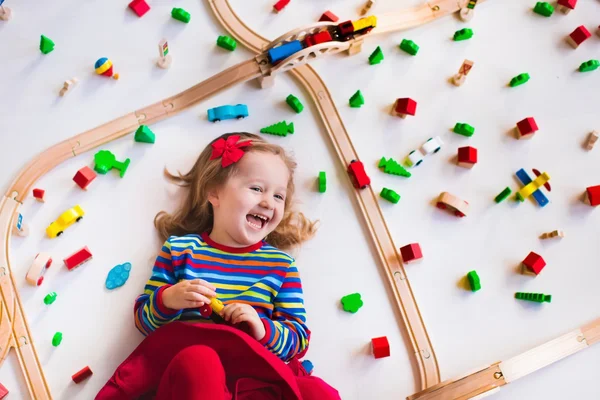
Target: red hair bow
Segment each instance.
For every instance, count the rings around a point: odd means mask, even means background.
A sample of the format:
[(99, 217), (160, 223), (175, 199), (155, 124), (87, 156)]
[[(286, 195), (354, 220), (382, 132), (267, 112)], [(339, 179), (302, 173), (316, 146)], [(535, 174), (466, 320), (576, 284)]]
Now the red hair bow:
[(222, 162), (221, 160), (222, 167), (226, 167), (240, 160), (244, 153), (243, 147), (246, 147), (252, 145), (252, 141), (250, 140), (239, 142), (240, 136), (238, 135), (231, 135), (226, 138), (228, 139), (220, 138), (211, 144), (213, 148), (210, 160), (222, 157)]

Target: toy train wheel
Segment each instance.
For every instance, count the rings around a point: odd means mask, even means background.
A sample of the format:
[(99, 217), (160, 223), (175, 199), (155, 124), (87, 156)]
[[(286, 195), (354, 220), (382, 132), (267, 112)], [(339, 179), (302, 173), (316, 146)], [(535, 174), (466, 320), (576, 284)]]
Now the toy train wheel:
[(222, 121), (219, 119), (214, 119), (213, 122), (216, 123)]
[(199, 307), (199, 311), (202, 316), (206, 318), (209, 318), (212, 314), (212, 309), (210, 305), (211, 304), (204, 304), (203, 306)]
[(461, 217), (466, 217), (464, 216), (466, 215), (461, 212), (457, 210), (454, 212), (456, 216)]
[(238, 120), (244, 119), (246, 117), (244, 115), (240, 115), (236, 117)]
[(436, 205), (436, 207), (440, 209), (444, 210), (448, 207), (443, 203), (439, 202)]
[(76, 222), (78, 222), (84, 217), (80, 216), (76, 219)]
[(63, 231), (59, 231), (56, 235), (56, 237), (58, 237), (62, 235), (63, 233)]
[(40, 286), (42, 283), (44, 279), (43, 275), (42, 277), (40, 277), (37, 281), (36, 286)]
[(52, 262), (52, 258), (50, 258), (47, 262), (45, 266), (46, 270), (47, 269), (51, 266)]

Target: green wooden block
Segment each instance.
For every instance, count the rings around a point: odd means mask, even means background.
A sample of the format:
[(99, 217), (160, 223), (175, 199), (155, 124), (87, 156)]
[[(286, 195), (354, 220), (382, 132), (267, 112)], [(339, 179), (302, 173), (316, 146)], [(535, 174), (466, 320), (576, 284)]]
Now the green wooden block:
[(417, 54), (419, 50), (419, 46), (416, 44), (411, 40), (403, 39), (400, 45), (399, 44), (400, 49), (414, 56), (415, 55)]
[(535, 6), (533, 11), (536, 13), (546, 17), (550, 17), (553, 13), (554, 11), (554, 7), (550, 4), (546, 2), (537, 2)]
[(467, 276), (471, 290), (471, 291), (475, 292), (481, 289), (481, 285), (479, 276), (475, 270), (468, 272)]
[(171, 14), (172, 18), (173, 18), (180, 21), (185, 23), (189, 23), (191, 17), (189, 12), (188, 12), (182, 8), (173, 7)]
[(53, 41), (44, 35), (41, 35), (39, 48), (40, 50), (43, 54), (47, 54), (54, 50), (55, 44)]
[(470, 39), (473, 35), (473, 33), (472, 29), (468, 28), (463, 28), (463, 29), (456, 31), (453, 38), (454, 41), (461, 41)]
[(551, 302), (552, 297), (551, 295), (547, 295), (540, 293), (534, 293), (516, 292), (515, 294), (515, 298), (522, 300), (530, 301), (535, 302), (541, 303), (544, 302)]
[(263, 133), (271, 134), (279, 136), (287, 136), (287, 134), (294, 134), (294, 125), (292, 121), (289, 125), (286, 121), (282, 121), (266, 127), (261, 129), (260, 132)]
[(62, 333), (60, 332), (56, 332), (52, 340), (52, 345), (55, 347), (59, 346), (62, 341), (63, 337)]
[(354, 293), (342, 297), (341, 301), (344, 311), (355, 313), (362, 307), (364, 303), (363, 302), (360, 293)]
[(579, 70), (581, 72), (589, 72), (595, 70), (599, 67), (600, 67), (600, 61), (598, 60), (592, 59), (590, 60), (585, 62), (580, 65)]
[(379, 64), (384, 58), (384, 56), (380, 46), (378, 46), (369, 57), (369, 63), (370, 65)]
[(297, 97), (291, 94), (289, 95), (288, 95), (286, 99), (286, 103), (297, 113), (301, 113), (303, 111), (304, 107), (303, 105)]
[(326, 190), (326, 172), (324, 171), (320, 171), (319, 174), (318, 182), (319, 190), (320, 193), (324, 193)]
[(515, 87), (521, 85), (525, 83), (530, 79), (530, 75), (527, 73), (522, 73), (512, 78), (509, 84), (511, 87)]
[(230, 51), (234, 51), (236, 49), (237, 43), (234, 39), (230, 37), (225, 35), (220, 35), (222, 36), (218, 36), (217, 43), (218, 46), (225, 49)]
[(354, 108), (360, 108), (364, 103), (364, 98), (360, 90), (359, 90), (350, 98), (349, 102), (350, 106)]
[(56, 300), (57, 294), (56, 292), (51, 292), (45, 296), (43, 300), (46, 305), (50, 305), (51, 304)]
[(399, 163), (391, 158), (387, 160), (383, 156), (378, 165), (378, 168), (383, 169), (383, 172), (390, 174), (395, 175), (406, 177), (411, 177), (412, 174), (408, 171)]
[(470, 125), (466, 123), (456, 123), (455, 128), (454, 126), (453, 132), (468, 137), (474, 136), (473, 135), (475, 131), (475, 128)]
[(381, 197), (395, 204), (396, 204), (400, 201), (401, 196), (393, 190), (387, 188), (383, 188), (380, 194)]
[(507, 186), (504, 190), (495, 197), (495, 202), (498, 203), (499, 203), (509, 197), (512, 192), (510, 188), (508, 187)]
[(150, 143), (152, 144), (155, 143), (155, 134), (151, 131), (149, 127), (145, 125), (141, 125), (136, 131), (134, 137), (135, 142)]

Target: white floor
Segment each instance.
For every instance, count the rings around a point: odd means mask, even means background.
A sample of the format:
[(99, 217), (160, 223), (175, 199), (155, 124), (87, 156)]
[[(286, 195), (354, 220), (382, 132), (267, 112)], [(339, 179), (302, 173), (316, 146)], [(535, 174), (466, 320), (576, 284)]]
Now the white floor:
[[(595, 30), (600, 3), (580, 1), (575, 12), (545, 18), (530, 11), (536, 2), (488, 0), (477, 6), (475, 18), (467, 24), (452, 16), (418, 28), (366, 40), (362, 53), (352, 57), (337, 55), (313, 65), (327, 83), (375, 189), (392, 188), (403, 197), (397, 205), (380, 201), (397, 246), (419, 241), (425, 258), (406, 269), (434, 347), (444, 380), (514, 356), (598, 317), (600, 212), (579, 202), (585, 187), (600, 184), (600, 148), (587, 153), (582, 147), (590, 131), (599, 129), (597, 100), (600, 72), (578, 73), (578, 65), (599, 55), (600, 39), (595, 34), (575, 51), (563, 39), (580, 24)], [(150, 128), (158, 135), (155, 145), (135, 143), (131, 135), (101, 147), (132, 161), (124, 179), (113, 173), (99, 177), (83, 192), (70, 179), (81, 166), (93, 164), (93, 151), (70, 159), (43, 176), (35, 185), (47, 190), (47, 203), (41, 204), (28, 197), (21, 211), (32, 232), (28, 238), (13, 237), (11, 260), (38, 351), (55, 399), (91, 399), (142, 338), (133, 325), (132, 303), (145, 284), (160, 245), (151, 222), (158, 210), (173, 210), (181, 198), (178, 190), (163, 180), (162, 168), (187, 170), (209, 140), (226, 131), (254, 131), (281, 120), (294, 121), (296, 133), (285, 138), (267, 137), (293, 151), (298, 161), (297, 181), (299, 206), (309, 217), (322, 220), (319, 235), (296, 254), (304, 285), (309, 326), (314, 334), (308, 354), (317, 374), (339, 389), (343, 399), (399, 399), (418, 391), (410, 347), (356, 206), (344, 167), (339, 164), (315, 108), (301, 87), (287, 75), (278, 78), (274, 87), (263, 91), (252, 81), (230, 89)], [(13, 10), (13, 20), (0, 23), (2, 46), (0, 106), (0, 162), (5, 190), (28, 160), (55, 143), (181, 91), (253, 55), (240, 46), (232, 54), (214, 46), (217, 36), (225, 33), (205, 3), (195, 0), (150, 2), (152, 9), (140, 19), (121, 2), (57, 0), (44, 7), (28, 0), (4, 3)], [(599, 399), (596, 372), (600, 366), (600, 349), (598, 345), (506, 386), (495, 398)], [(271, 1), (235, 1), (231, 3), (244, 21), (263, 36), (273, 38), (294, 27), (310, 24), (328, 8), (343, 19), (356, 19), (363, 1), (293, 1), (279, 14), (271, 13)], [(551, 177), (550, 205), (540, 209), (533, 201), (495, 204), (492, 199), (505, 187), (520, 188), (514, 174), (519, 169), (547, 171)], [(399, 160), (436, 134), (446, 143), (440, 152), (427, 158), (409, 179), (384, 174), (376, 169), (381, 155)], [(86, 218), (58, 239), (46, 239), (43, 229), (63, 211), (78, 203), (86, 210)], [(0, 368), (0, 380), (11, 392), (9, 399), (26, 398), (26, 388), (13, 352)], [(40, 289), (26, 285), (25, 274), (36, 252), (50, 251), (55, 261)], [(211, 125), (205, 117), (208, 107), (240, 103), (249, 105), (250, 118)], [(441, 191), (451, 192), (471, 203), (471, 214), (460, 220), (432, 206)], [(517, 265), (531, 250), (541, 253), (549, 265), (536, 279), (516, 273)], [(105, 276), (114, 265), (128, 261), (134, 266), (128, 283), (113, 292), (104, 289)], [(397, 97), (413, 97), (418, 103), (417, 116), (401, 120), (386, 113)], [(517, 141), (510, 133), (517, 121), (533, 115), (541, 129), (531, 141)], [(85, 244), (91, 249), (94, 259), (72, 273), (61, 264), (64, 257)], [(453, 164), (457, 147), (477, 146), (480, 162), (470, 171)], [(384, 335), (390, 338), (392, 357), (376, 360), (368, 353), (370, 338)], [(357, 314), (344, 313), (338, 303), (342, 295), (359, 291), (366, 304)], [(95, 75), (92, 67), (99, 57), (110, 57), (121, 78), (117, 81)], [(465, 84), (458, 89), (447, 82), (466, 57), (476, 62)], [(157, 43), (166, 36), (174, 62), (169, 71), (156, 68)], [(552, 303), (541, 305), (514, 300), (516, 290), (553, 294)], [(473, 268), (480, 273), (483, 289), (475, 294), (461, 288), (460, 279)], [(398, 2), (380, 0), (371, 11), (375, 14), (419, 4), (417, 0)], [(471, 139), (450, 132), (456, 122), (469, 122), (477, 131)], [(83, 384), (73, 385), (70, 376), (88, 364), (95, 374)], [(413, 39), (422, 49), (412, 58), (397, 47), (403, 38)], [(308, 107), (298, 116), (283, 101), (292, 92)], [(170, 19), (171, 7), (182, 7), (192, 14), (189, 25)], [(40, 33), (56, 42), (54, 52), (43, 56), (38, 49)], [(452, 42), (455, 30), (470, 26), (476, 35), (469, 41)], [(532, 80), (518, 88), (506, 87), (512, 76), (528, 71)], [(315, 193), (315, 180), (320, 170), (328, 171), (327, 193)], [(349, 108), (348, 98), (360, 88), (367, 102), (361, 109)], [(80, 83), (63, 98), (57, 96), (64, 80), (78, 76)], [(386, 58), (380, 65), (369, 66), (366, 57), (380, 45)], [(565, 230), (565, 239), (540, 241), (539, 234), (556, 229)], [(41, 301), (50, 290), (59, 293), (56, 302), (48, 307)], [(55, 349), (50, 341), (57, 330), (64, 333), (63, 343)]]

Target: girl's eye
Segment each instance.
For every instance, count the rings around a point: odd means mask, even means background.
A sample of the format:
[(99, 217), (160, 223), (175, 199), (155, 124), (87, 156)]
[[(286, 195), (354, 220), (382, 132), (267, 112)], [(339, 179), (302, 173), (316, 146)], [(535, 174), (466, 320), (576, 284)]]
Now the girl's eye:
[(275, 195), (276, 199), (277, 197), (278, 199), (283, 201), (284, 199), (285, 198), (281, 195)]
[(258, 191), (258, 192), (262, 191), (260, 187), (251, 187), (250, 189), (254, 191)]

